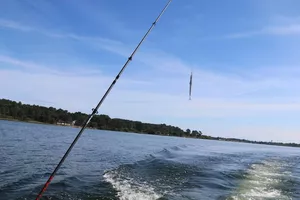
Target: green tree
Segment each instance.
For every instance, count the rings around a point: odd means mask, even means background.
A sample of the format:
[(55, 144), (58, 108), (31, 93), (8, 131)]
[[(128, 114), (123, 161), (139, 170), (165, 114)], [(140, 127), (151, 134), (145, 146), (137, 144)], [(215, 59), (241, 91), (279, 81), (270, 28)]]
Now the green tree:
[(191, 134), (191, 130), (190, 129), (186, 129), (186, 134), (189, 135)]

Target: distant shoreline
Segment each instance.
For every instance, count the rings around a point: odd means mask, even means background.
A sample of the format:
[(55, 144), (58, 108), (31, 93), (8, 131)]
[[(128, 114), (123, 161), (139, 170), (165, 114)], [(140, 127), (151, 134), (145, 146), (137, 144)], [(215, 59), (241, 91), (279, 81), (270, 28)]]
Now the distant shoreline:
[[(297, 146), (289, 145), (288, 143), (260, 142), (246, 140), (231, 138), (232, 139), (221, 138), (223, 139), (209, 138), (197, 138), (184, 136), (180, 138), (200, 139), (207, 140), (211, 140), (227, 142), (236, 142), (240, 143), (257, 144), (272, 146), (295, 147), (298, 148), (300, 147), (300, 144), (295, 144), (299, 146)], [(27, 120), (21, 120), (17, 119), (0, 117), (0, 120), (6, 121), (21, 122), (36, 124), (49, 125), (65, 127), (77, 128), (81, 128), (81, 126), (63, 125), (47, 123), (31, 120), (25, 121)], [(112, 131), (114, 130), (100, 129), (99, 129), (87, 127), (86, 129), (97, 130), (108, 131)], [(161, 135), (153, 134), (153, 135), (170, 137), (177, 137), (179, 136), (165, 135)], [(150, 135), (146, 133), (145, 133), (131, 132), (130, 133), (137, 134), (141, 134)], [(113, 131), (116, 132), (125, 132), (123, 131)]]
[[(21, 122), (33, 123), (38, 124), (46, 124), (50, 125), (52, 124), (37, 121), (31, 120), (22, 120), (6, 117), (0, 117), (0, 120), (12, 121)], [(57, 124), (53, 124), (51, 125), (55, 125)]]
[[(0, 117), (0, 120), (8, 121), (21, 122), (31, 123), (35, 124), (50, 125), (57, 126), (68, 127), (77, 128), (81, 128), (80, 126), (70, 125), (66, 125), (54, 124), (42, 122), (31, 120), (23, 120), (11, 118)], [(87, 129), (93, 129), (95, 128), (91, 128), (87, 127)]]
[[(300, 144), (292, 143), (272, 142), (252, 141), (244, 139), (231, 138), (215, 137), (203, 134), (200, 130), (192, 130), (188, 129), (184, 130), (177, 126), (164, 124), (165, 123), (157, 124), (118, 118), (112, 118), (104, 114), (97, 115), (96, 113), (90, 121), (86, 128), (91, 129), (112, 131), (127, 132), (141, 134), (146, 134), (162, 136), (170, 136), (187, 138), (202, 139), (236, 142), (258, 144), (295, 147), (300, 147)], [(23, 104), (22, 102), (18, 102), (6, 99), (0, 99), (0, 120), (4, 120), (11, 121), (50, 125), (61, 126), (65, 126), (75, 128), (81, 128), (89, 115), (85, 113), (77, 112), (71, 112), (58, 108), (35, 105)]]
[[(22, 120), (10, 118), (0, 117), (0, 120), (6, 121), (19, 122), (30, 123), (34, 124), (49, 125), (64, 127), (78, 128), (82, 128), (81, 126), (71, 125), (65, 125), (55, 124), (47, 123), (31, 120)], [(115, 130), (103, 129), (99, 129), (88, 127), (86, 127), (86, 129), (95, 130), (110, 131), (117, 132), (121, 132), (125, 133), (127, 132)], [(178, 137), (176, 136), (168, 135), (164, 135), (150, 134), (139, 132), (130, 132), (128, 133), (140, 134), (151, 135), (164, 136), (168, 137), (172, 136), (173, 137)], [(185, 137), (181, 137), (184, 138), (199, 139), (203, 139), (203, 138)]]

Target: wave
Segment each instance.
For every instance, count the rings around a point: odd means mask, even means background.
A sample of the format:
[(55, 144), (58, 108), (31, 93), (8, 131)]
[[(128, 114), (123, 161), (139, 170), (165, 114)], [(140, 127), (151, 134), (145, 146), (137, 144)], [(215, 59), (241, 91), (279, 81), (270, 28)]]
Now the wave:
[(112, 171), (105, 174), (104, 175), (105, 180), (113, 185), (113, 186), (118, 192), (118, 197), (122, 200), (132, 200), (136, 199), (153, 200), (159, 199), (162, 195), (155, 191), (154, 187), (153, 187), (146, 182), (138, 183), (140, 182), (136, 181), (132, 178), (125, 178), (124, 180), (123, 176), (116, 171)]
[(186, 178), (197, 174), (194, 168), (190, 165), (177, 162), (171, 159), (178, 157), (174, 152), (182, 151), (182, 147), (174, 146), (169, 148), (165, 148), (157, 153), (148, 155), (145, 159), (136, 162), (132, 164), (127, 164), (121, 165), (115, 169), (106, 171), (103, 176), (105, 181), (109, 182), (117, 192), (118, 198), (122, 200), (138, 200), (136, 199), (152, 200), (161, 199), (168, 195), (173, 194), (172, 190), (186, 181)]
[(296, 192), (292, 189), (295, 184), (290, 170), (291, 166), (290, 158), (286, 160), (273, 158), (268, 157), (267, 161), (261, 156), (256, 154), (240, 153), (235, 154), (211, 153), (206, 155), (196, 154), (198, 152), (190, 153), (190, 149), (186, 152), (183, 146), (173, 146), (149, 155), (143, 160), (138, 161), (131, 164), (124, 164), (112, 170), (106, 171), (103, 176), (106, 182), (110, 183), (118, 195), (121, 200), (130, 200), (143, 199), (147, 200), (164, 199), (183, 199), (187, 198), (204, 199), (250, 200), (253, 199), (273, 199), (284, 200), (291, 199), (291, 194)]
[(117, 169), (106, 171), (103, 176), (106, 181), (112, 184), (113, 188), (118, 191), (118, 197), (122, 200), (132, 200), (139, 199), (152, 200), (159, 199), (165, 196), (173, 193), (172, 190), (186, 182), (188, 178), (194, 175), (197, 175), (197, 171), (190, 166), (185, 164), (178, 163), (173, 161), (160, 159), (152, 156), (147, 159), (137, 162), (133, 164), (127, 164), (119, 166)]
[(201, 194), (203, 196), (212, 194), (203, 194), (204, 190), (226, 191), (230, 190), (235, 186), (233, 181), (238, 178), (240, 173), (223, 170), (224, 161), (233, 161), (232, 155), (221, 155), (208, 155), (206, 156), (194, 154), (185, 154), (184, 149), (185, 147), (174, 146), (174, 147), (165, 148), (155, 154), (150, 154), (143, 160), (138, 161), (131, 164), (124, 164), (114, 169), (106, 171), (103, 176), (105, 181), (111, 184), (117, 192), (117, 196), (122, 200), (134, 200), (139, 199), (152, 200), (166, 198), (174, 199), (175, 197), (181, 199), (185, 194), (183, 193), (193, 190), (193, 193)]
[(243, 176), (244, 176), (238, 188), (235, 193), (227, 198), (228, 200), (261, 199), (267, 199), (272, 198), (270, 199), (287, 200), (292, 199), (287, 191), (285, 191), (283, 186), (289, 182), (289, 176), (291, 176), (291, 172), (285, 170), (288, 168), (288, 163), (282, 161), (274, 160), (267, 160), (259, 163), (253, 163), (246, 172)]

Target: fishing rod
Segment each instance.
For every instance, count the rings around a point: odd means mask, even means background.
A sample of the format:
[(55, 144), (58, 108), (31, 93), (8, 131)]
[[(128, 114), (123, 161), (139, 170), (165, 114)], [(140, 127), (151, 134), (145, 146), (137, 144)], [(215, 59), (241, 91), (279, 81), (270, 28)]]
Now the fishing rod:
[(93, 117), (94, 115), (98, 113), (98, 111), (97, 111), (102, 104), (109, 93), (125, 69), (128, 64), (132, 59), (136, 52), (147, 36), (151, 31), (167, 8), (171, 2), (173, 0), (169, 0), (168, 2), (158, 16), (141, 40), (138, 44), (117, 75), (103, 96), (95, 108), (92, 109), (93, 112), (86, 119), (84, 124), (72, 143), (71, 144), (66, 152), (46, 182), (43, 187), (38, 194), (36, 198), (36, 200), (40, 199), (54, 177), (56, 173), (66, 158), (69, 154), (75, 144), (80, 137), (90, 121)]

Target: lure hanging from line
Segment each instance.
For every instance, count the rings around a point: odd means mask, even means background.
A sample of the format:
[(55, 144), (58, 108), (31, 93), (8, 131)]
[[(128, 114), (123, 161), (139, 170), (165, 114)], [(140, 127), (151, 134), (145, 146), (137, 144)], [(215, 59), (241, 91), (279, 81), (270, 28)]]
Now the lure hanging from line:
[(192, 75), (193, 75), (191, 71), (189, 86), (189, 100), (191, 100), (191, 96), (192, 86)]

